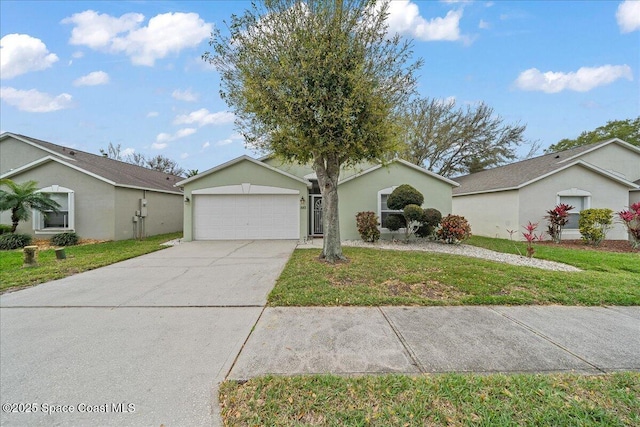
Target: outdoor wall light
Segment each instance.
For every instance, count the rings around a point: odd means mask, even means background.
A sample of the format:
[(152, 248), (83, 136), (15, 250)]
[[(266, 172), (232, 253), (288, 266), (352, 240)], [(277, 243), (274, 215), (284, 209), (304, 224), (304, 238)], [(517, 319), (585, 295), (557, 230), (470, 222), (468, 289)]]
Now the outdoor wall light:
[(190, 203), (190, 199), (189, 197), (185, 197), (184, 202), (186, 204)]
[(306, 201), (304, 197), (301, 197), (300, 200), (300, 206), (302, 209), (306, 208)]

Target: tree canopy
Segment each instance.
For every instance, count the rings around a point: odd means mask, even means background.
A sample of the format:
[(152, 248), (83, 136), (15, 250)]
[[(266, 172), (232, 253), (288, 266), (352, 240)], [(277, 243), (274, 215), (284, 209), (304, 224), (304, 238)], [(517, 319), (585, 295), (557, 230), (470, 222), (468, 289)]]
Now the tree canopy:
[(241, 16), (232, 16), (227, 37), (217, 28), (210, 42), (214, 52), (206, 52), (202, 58), (214, 65), (221, 75), (221, 95), (236, 114), (236, 126), (249, 145), (258, 150), (272, 153), (286, 160), (303, 164), (310, 163), (316, 173), (323, 198), (324, 247), (322, 257), (331, 262), (343, 258), (340, 243), (337, 187), (341, 166), (367, 160), (383, 159), (392, 148), (399, 129), (392, 115), (413, 91), (415, 84), (414, 72), (420, 65), (420, 61), (411, 62), (411, 44), (387, 33), (388, 1), (362, 0), (309, 1), (285, 0), (266, 0), (260, 5), (255, 4)]
[(175, 161), (163, 155), (158, 155), (148, 158), (140, 153), (134, 153), (123, 156), (120, 144), (116, 145), (110, 143), (106, 150), (101, 148), (99, 151), (104, 156), (116, 160), (155, 170), (177, 176), (183, 176), (186, 172)]
[(434, 172), (447, 177), (476, 172), (512, 161), (517, 157), (516, 150), (520, 145), (526, 142), (524, 136), (526, 125), (505, 123), (503, 118), (495, 114), (493, 108), (483, 103), (473, 106), (469, 105), (464, 108), (458, 108), (455, 103), (436, 99), (418, 98), (407, 104), (402, 116), (403, 131), (399, 152), (400, 157)]
[(589, 131), (583, 131), (577, 138), (573, 139), (565, 138), (547, 148), (545, 152), (549, 153), (556, 152), (579, 146), (586, 145), (614, 138), (618, 138), (636, 146), (640, 146), (640, 116), (634, 119), (618, 120), (609, 121), (604, 125), (600, 126), (593, 130)]

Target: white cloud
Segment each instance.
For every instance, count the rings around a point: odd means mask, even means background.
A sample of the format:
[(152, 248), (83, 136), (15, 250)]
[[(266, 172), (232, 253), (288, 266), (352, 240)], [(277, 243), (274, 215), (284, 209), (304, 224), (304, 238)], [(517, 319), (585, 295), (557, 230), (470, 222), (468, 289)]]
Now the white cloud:
[(218, 125), (230, 123), (234, 122), (235, 116), (232, 112), (225, 111), (210, 113), (207, 109), (203, 108), (185, 115), (180, 115), (176, 117), (173, 123), (177, 125), (184, 124), (197, 124), (201, 127), (207, 125)]
[(100, 71), (95, 71), (97, 72), (92, 72), (75, 80), (73, 83), (76, 86), (90, 86), (103, 85), (109, 83), (109, 76), (106, 72)]
[(159, 144), (166, 143), (172, 141), (189, 136), (197, 132), (195, 128), (184, 128), (179, 130), (173, 135), (166, 133), (161, 133), (156, 136), (156, 143)]
[(489, 29), (491, 28), (491, 24), (488, 22), (481, 19), (478, 26), (479, 29)]
[(147, 26), (141, 26), (145, 15), (134, 13), (125, 14), (118, 18), (105, 14), (100, 14), (92, 10), (88, 10), (64, 19), (62, 23), (74, 25), (70, 41), (72, 45), (84, 45), (93, 49), (113, 53), (123, 53), (130, 57), (131, 61), (134, 65), (154, 66), (156, 60), (163, 58), (172, 53), (177, 53), (186, 48), (195, 47), (210, 35), (213, 29), (213, 24), (206, 23), (195, 13), (167, 13), (157, 15), (149, 20)]
[(159, 113), (155, 111), (150, 111), (152, 112), (147, 113), (146, 117), (149, 118), (156, 117), (160, 114)]
[(202, 149), (203, 151), (211, 145), (209, 141), (205, 142), (202, 146)]
[(77, 51), (72, 54), (72, 56), (73, 58), (78, 59), (83, 57), (84, 55), (85, 54), (81, 51)]
[(622, 33), (629, 33), (640, 29), (640, 1), (634, 0), (624, 0), (618, 7), (616, 14), (616, 19)]
[(166, 143), (161, 143), (155, 142), (157, 143), (153, 143), (151, 146), (152, 149), (161, 150), (167, 147), (169, 145)]
[(55, 96), (50, 95), (46, 93), (40, 92), (34, 89), (25, 91), (16, 89), (11, 87), (2, 87), (0, 90), (0, 98), (10, 105), (17, 107), (19, 110), (29, 112), (50, 112), (70, 108), (72, 104), (72, 95), (65, 93)]
[(189, 157), (189, 154), (185, 152), (186, 153), (182, 153), (180, 156), (181, 159), (185, 159)]
[(171, 96), (175, 99), (187, 102), (194, 102), (198, 100), (198, 94), (194, 93), (189, 89), (182, 91), (178, 90), (174, 90)]
[(424, 41), (454, 41), (467, 39), (460, 32), (459, 22), (463, 14), (463, 10), (452, 10), (447, 13), (445, 17), (437, 17), (430, 20), (427, 20), (420, 15), (418, 5), (408, 0), (396, 0), (389, 3), (389, 15), (387, 19), (390, 31), (404, 34), (408, 34), (417, 39)]
[(43, 70), (50, 67), (59, 60), (57, 55), (49, 52), (46, 46), (40, 39), (24, 34), (8, 34), (0, 39), (0, 77), (3, 79), (9, 79), (28, 72)]
[(631, 68), (627, 65), (605, 65), (598, 67), (582, 67), (578, 71), (566, 73), (562, 72), (554, 72), (550, 71), (543, 73), (536, 68), (532, 68), (521, 72), (515, 82), (516, 87), (523, 90), (530, 91), (542, 91), (548, 93), (556, 93), (565, 90), (569, 90), (581, 92), (585, 92), (600, 86), (604, 86), (622, 78), (632, 81), (633, 77)]
[(135, 153), (135, 149), (130, 147), (129, 148), (125, 148), (125, 149), (121, 151), (121, 156), (124, 157), (132, 155)]
[(244, 139), (242, 135), (238, 133), (234, 133), (227, 138), (222, 140), (217, 141), (215, 145), (218, 146), (223, 146), (231, 144), (235, 142), (242, 141)]

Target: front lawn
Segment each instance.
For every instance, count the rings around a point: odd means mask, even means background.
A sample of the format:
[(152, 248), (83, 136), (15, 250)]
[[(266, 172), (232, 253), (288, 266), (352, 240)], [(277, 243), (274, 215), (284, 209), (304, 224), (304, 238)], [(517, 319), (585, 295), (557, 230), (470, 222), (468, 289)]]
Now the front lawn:
[(343, 377), (327, 375), (254, 378), (243, 384), (231, 381), (224, 382), (220, 388), (220, 400), (225, 426), (275, 425), (280, 426), (314, 425), (349, 426), (472, 426), (635, 426), (640, 425), (640, 373), (616, 373), (611, 375), (585, 376), (563, 374), (547, 375), (495, 375), (443, 374), (411, 377), (402, 375)]
[(160, 244), (181, 237), (182, 232), (162, 235), (149, 237), (142, 241), (132, 240), (126, 240), (67, 247), (65, 251), (67, 259), (63, 260), (56, 260), (54, 249), (38, 251), (38, 267), (23, 268), (23, 250), (7, 251), (0, 251), (0, 291), (30, 286), (65, 277), (70, 275), (104, 266), (166, 248)]
[[(611, 253), (596, 251), (583, 251), (539, 245), (535, 257), (570, 264), (585, 270), (581, 272), (559, 272), (512, 265), (474, 258), (427, 252), (382, 250), (366, 248), (346, 247), (342, 249), (351, 262), (343, 264), (331, 265), (318, 261), (320, 250), (299, 249), (294, 252), (268, 299), (271, 306), (347, 306), (414, 305), (495, 305), (508, 304), (617, 305), (640, 305), (640, 253)], [(470, 243), (505, 252), (518, 253), (509, 240), (473, 238)]]

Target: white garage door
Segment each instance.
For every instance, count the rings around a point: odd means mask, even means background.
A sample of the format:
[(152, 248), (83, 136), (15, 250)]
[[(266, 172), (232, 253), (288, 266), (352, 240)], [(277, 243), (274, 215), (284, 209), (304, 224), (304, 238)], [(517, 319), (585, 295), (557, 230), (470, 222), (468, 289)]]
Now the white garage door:
[(194, 219), (193, 223), (195, 240), (242, 240), (265, 239), (299, 239), (299, 195), (262, 194), (246, 195), (217, 195), (194, 195)]

